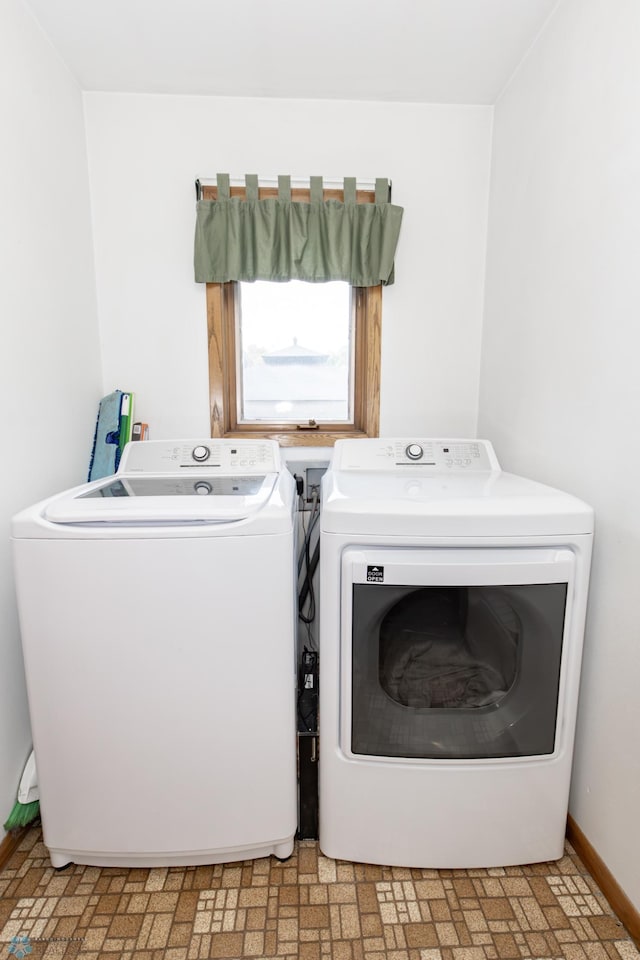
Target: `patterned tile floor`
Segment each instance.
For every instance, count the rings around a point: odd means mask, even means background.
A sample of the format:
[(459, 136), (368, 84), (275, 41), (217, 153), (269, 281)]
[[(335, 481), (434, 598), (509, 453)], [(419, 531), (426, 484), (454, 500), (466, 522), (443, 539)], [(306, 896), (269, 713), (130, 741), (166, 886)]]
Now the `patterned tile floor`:
[(298, 843), (293, 857), (283, 865), (271, 858), (237, 864), (165, 869), (122, 869), (72, 866), (58, 874), (51, 869), (38, 827), (30, 830), (0, 876), (0, 956), (40, 958), (105, 957), (141, 960), (190, 960), (198, 958), (268, 958), (274, 960), (519, 960), (523, 958), (559, 958), (563, 960), (637, 960), (640, 955), (570, 845), (561, 861), (505, 869), (441, 871), (368, 866), (326, 859), (311, 840)]

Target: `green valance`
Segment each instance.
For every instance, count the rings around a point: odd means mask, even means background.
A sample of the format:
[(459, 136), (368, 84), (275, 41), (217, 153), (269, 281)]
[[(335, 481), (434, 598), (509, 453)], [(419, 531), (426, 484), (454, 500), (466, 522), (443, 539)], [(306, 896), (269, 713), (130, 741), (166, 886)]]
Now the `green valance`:
[(311, 282), (346, 281), (355, 286), (372, 286), (393, 283), (393, 263), (403, 210), (389, 202), (389, 182), (385, 179), (376, 180), (375, 203), (356, 203), (356, 178), (344, 178), (344, 201), (323, 198), (322, 177), (310, 177), (310, 202), (291, 200), (290, 176), (278, 177), (278, 196), (258, 199), (258, 176), (247, 175), (245, 198), (230, 195), (229, 175), (217, 174), (217, 199), (198, 199), (195, 238), (195, 280), (201, 282), (253, 281), (257, 280), (284, 281), (295, 279)]

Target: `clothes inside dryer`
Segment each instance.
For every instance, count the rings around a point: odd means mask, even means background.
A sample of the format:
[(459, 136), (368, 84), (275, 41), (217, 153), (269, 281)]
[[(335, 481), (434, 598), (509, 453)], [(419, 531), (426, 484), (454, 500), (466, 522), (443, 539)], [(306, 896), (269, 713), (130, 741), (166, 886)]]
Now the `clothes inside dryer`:
[(385, 692), (396, 702), (405, 706), (423, 708), (468, 708), (483, 707), (499, 702), (511, 687), (516, 675), (518, 646), (520, 642), (521, 625), (514, 607), (496, 590), (472, 591), (450, 587), (418, 589), (396, 603), (385, 616), (380, 627), (380, 683)]
[(504, 586), (419, 587), (373, 584), (353, 584), (351, 751), (355, 754), (384, 757), (467, 759), (548, 755), (554, 751), (560, 669), (567, 586), (563, 583)]

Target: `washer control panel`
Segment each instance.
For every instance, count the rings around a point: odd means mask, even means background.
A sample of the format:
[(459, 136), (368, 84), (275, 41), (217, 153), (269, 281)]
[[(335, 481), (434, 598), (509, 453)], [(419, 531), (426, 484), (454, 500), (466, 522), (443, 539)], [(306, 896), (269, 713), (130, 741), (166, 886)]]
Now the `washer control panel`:
[(280, 451), (277, 442), (269, 440), (257, 440), (198, 439), (173, 441), (142, 441), (129, 443), (125, 449), (117, 473), (190, 474), (205, 473), (213, 475), (243, 475), (275, 473), (281, 469)]
[(494, 471), (500, 470), (492, 445), (486, 440), (405, 438), (401, 439), (384, 439), (343, 440), (336, 443), (333, 464), (335, 470), (392, 471), (407, 468), (407, 472), (420, 468), (424, 473)]

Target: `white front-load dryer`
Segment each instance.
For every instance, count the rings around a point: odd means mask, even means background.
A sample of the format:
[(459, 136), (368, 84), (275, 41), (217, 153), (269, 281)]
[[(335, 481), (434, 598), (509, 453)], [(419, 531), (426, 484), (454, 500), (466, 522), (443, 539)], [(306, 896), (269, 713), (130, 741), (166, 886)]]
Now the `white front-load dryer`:
[(557, 859), (563, 852), (593, 530), (592, 508), (570, 495), (501, 471), (490, 443), (482, 440), (405, 439), (339, 440), (323, 484), (321, 527), (320, 701), (320, 847), (327, 856), (356, 861), (424, 868), (490, 867)]
[(291, 854), (296, 827), (294, 481), (273, 441), (209, 440), (140, 442), (127, 445), (117, 475), (84, 485), (35, 505), (14, 518), (12, 530), (16, 585), (45, 842), (55, 868), (69, 863), (126, 866), (214, 863), (276, 854), (281, 859)]

